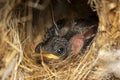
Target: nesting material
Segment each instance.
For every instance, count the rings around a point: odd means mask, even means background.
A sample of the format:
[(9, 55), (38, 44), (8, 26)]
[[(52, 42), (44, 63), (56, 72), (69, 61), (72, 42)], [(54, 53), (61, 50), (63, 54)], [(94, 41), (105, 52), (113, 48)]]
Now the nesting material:
[[(120, 0), (73, 0), (57, 0), (53, 1), (47, 0), (45, 2), (41, 0), (35, 0), (34, 2), (31, 0), (27, 1), (19, 0), (3, 0), (5, 1), (0, 1), (0, 79), (3, 80), (111, 80), (111, 79), (115, 80), (119, 80), (120, 78), (120, 24)], [(70, 55), (67, 59), (53, 63), (48, 64), (44, 63), (44, 59), (41, 57), (34, 56), (34, 51), (36, 44), (43, 41), (45, 33), (50, 26), (57, 20), (65, 17), (66, 18), (71, 21), (73, 19), (77, 17), (82, 17), (78, 14), (84, 13), (78, 11), (75, 14), (74, 11), (79, 10), (78, 5), (69, 6), (77, 2), (80, 3), (79, 1), (85, 2), (86, 4), (89, 3), (94, 12), (95, 11), (96, 11), (99, 19), (99, 24), (96, 36), (88, 48), (82, 56), (75, 54)], [(39, 15), (40, 14), (38, 23), (33, 23), (32, 24), (33, 20), (37, 20), (37, 16), (36, 18), (32, 17), (33, 13), (32, 12), (33, 8), (37, 8), (40, 12)], [(60, 13), (56, 12), (58, 11), (56, 7), (60, 8)], [(82, 10), (86, 12), (84, 16), (88, 16), (86, 10)], [(39, 27), (35, 26), (39, 23)], [(39, 59), (43, 60), (41, 61), (43, 62), (39, 62)], [(84, 7), (88, 9), (87, 6), (84, 6)], [(54, 17), (53, 19), (53, 12), (55, 16)], [(3, 8), (1, 5), (3, 5), (4, 4)], [(62, 9), (64, 10), (62, 13)], [(88, 14), (90, 11), (88, 10)], [(82, 2), (81, 5), (79, 6), (82, 6)], [(72, 8), (72, 10), (69, 9)], [(50, 5), (53, 4), (55, 5)], [(67, 10), (69, 11), (64, 11)]]

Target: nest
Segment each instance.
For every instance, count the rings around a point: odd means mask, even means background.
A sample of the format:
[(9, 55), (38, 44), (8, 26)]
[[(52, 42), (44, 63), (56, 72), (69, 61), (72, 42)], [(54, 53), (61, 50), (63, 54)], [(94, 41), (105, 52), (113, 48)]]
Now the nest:
[[(0, 76), (1, 80), (112, 80), (119, 80), (120, 78), (120, 66), (119, 68), (120, 60), (120, 4), (119, 6), (120, 2), (119, 0), (88, 0), (90, 1), (84, 0), (74, 0), (76, 1), (70, 0), (45, 0), (47, 1), (41, 0), (35, 0), (34, 2), (31, 0), (27, 1), (21, 0), (6, 0), (4, 1), (0, 1)], [(44, 39), (44, 35), (47, 30), (53, 23), (55, 21), (63, 17), (65, 17), (69, 19), (67, 20), (71, 20), (75, 18), (83, 18), (87, 17), (92, 14), (93, 11), (96, 11), (97, 14), (99, 19), (99, 25), (98, 30), (94, 39), (89, 47), (83, 56), (76, 54), (71, 55), (66, 59), (58, 63), (46, 64), (43, 60), (40, 64), (34, 56), (33, 57), (35, 46)], [(70, 14), (67, 13), (69, 12)]]

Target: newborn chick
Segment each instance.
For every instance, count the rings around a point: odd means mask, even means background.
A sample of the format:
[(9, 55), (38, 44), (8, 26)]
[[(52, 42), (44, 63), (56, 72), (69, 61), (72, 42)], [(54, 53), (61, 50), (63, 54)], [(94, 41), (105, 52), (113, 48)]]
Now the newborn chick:
[(58, 29), (57, 30), (55, 25), (54, 25), (48, 30), (45, 36), (45, 40), (41, 43), (40, 43), (36, 46), (35, 51), (37, 53), (42, 53), (42, 55), (46, 60), (46, 58), (49, 59), (59, 59), (63, 60), (64, 59), (68, 56), (71, 51), (71, 47), (69, 41), (65, 38), (61, 36), (59, 32), (60, 32), (60, 31), (63, 27), (65, 25), (66, 21), (65, 19), (62, 19), (56, 22), (57, 26)]
[(76, 53), (78, 53), (86, 48), (86, 46), (88, 46), (91, 41), (93, 37), (93, 33), (94, 34), (96, 33), (97, 25), (97, 24), (90, 22), (92, 21), (82, 19), (78, 20), (77, 20), (73, 23), (74, 25), (70, 27), (69, 31), (66, 32), (66, 34), (61, 36), (59, 32), (60, 30), (64, 30), (64, 27), (63, 27), (66, 23), (64, 19), (61, 20), (57, 22), (57, 23), (59, 31), (56, 30), (55, 26), (54, 26), (50, 28), (45, 36), (46, 36), (46, 39), (41, 43), (36, 46), (35, 51), (37, 53), (43, 54), (41, 55), (44, 57), (50, 59), (60, 59), (62, 60), (66, 58), (71, 52)]
[(69, 41), (71, 45), (72, 54), (73, 53), (81, 53), (79, 54), (83, 53), (84, 53), (84, 52), (94, 37), (96, 32), (97, 32), (97, 25), (98, 27), (97, 21), (93, 21), (85, 19), (79, 19), (77, 20), (76, 20), (74, 24), (70, 29), (68, 33), (64, 36), (68, 41), (69, 39)]

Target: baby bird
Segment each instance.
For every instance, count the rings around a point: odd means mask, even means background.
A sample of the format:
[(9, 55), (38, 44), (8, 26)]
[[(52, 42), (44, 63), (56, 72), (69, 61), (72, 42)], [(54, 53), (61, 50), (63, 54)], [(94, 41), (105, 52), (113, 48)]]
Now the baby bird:
[[(36, 46), (35, 51), (37, 53), (42, 54), (43, 57), (48, 59), (52, 59), (59, 60), (57, 59), (63, 60), (71, 53), (80, 53), (84, 51), (85, 51), (85, 50), (92, 40), (95, 35), (95, 34), (97, 30), (97, 22), (89, 21), (91, 20), (81, 19), (75, 20), (74, 23), (73, 21), (69, 27), (65, 27), (65, 26), (67, 23), (68, 22), (64, 19), (63, 19), (61, 20), (60, 20), (56, 22), (57, 26), (57, 27), (54, 25), (49, 29), (45, 36), (46, 36), (45, 40), (41, 43), (40, 43)], [(60, 33), (62, 32), (66, 33), (64, 34)], [(64, 32), (65, 31), (67, 32)]]

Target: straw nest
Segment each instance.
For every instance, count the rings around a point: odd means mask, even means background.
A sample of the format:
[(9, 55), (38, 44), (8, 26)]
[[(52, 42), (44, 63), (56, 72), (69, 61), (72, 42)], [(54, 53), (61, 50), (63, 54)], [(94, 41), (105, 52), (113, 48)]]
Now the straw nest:
[[(120, 22), (120, 0), (88, 0), (90, 1), (84, 0), (74, 0), (76, 1), (68, 0), (35, 0), (34, 2), (31, 0), (26, 1), (24, 0), (3, 0), (5, 1), (0, 1), (0, 76), (1, 80), (119, 80), (120, 76)], [(69, 20), (75, 17), (86, 17), (93, 12), (87, 9), (89, 8), (85, 6), (84, 3), (91, 7), (92, 10), (97, 12), (97, 13), (99, 20), (99, 24), (97, 33), (92, 43), (88, 49), (83, 56), (82, 56), (75, 54), (71, 55), (66, 59), (64, 61), (60, 61), (59, 63), (48, 64), (44, 63), (44, 61), (40, 63), (36, 60), (38, 59), (33, 56), (35, 46), (45, 38), (43, 36), (47, 30), (52, 24), (52, 18), (57, 20), (61, 17), (60, 15), (64, 16), (68, 16)], [(33, 8), (37, 10), (40, 14), (39, 17), (31, 17), (34, 15), (38, 16), (37, 14), (33, 14)], [(54, 15), (51, 16), (52, 8), (57, 8), (58, 6), (59, 10), (55, 9), (57, 11), (53, 11)], [(77, 11), (81, 9), (76, 9), (76, 6), (82, 6), (81, 11)], [(65, 15), (66, 8), (70, 14)], [(73, 5), (72, 1), (73, 2), (79, 3), (81, 4), (77, 4)], [(71, 6), (66, 6), (68, 5), (72, 5), (72, 10), (70, 10)], [(78, 13), (74, 13), (75, 10)], [(78, 16), (82, 14), (85, 14), (81, 16)], [(59, 7), (62, 5), (64, 7)]]

